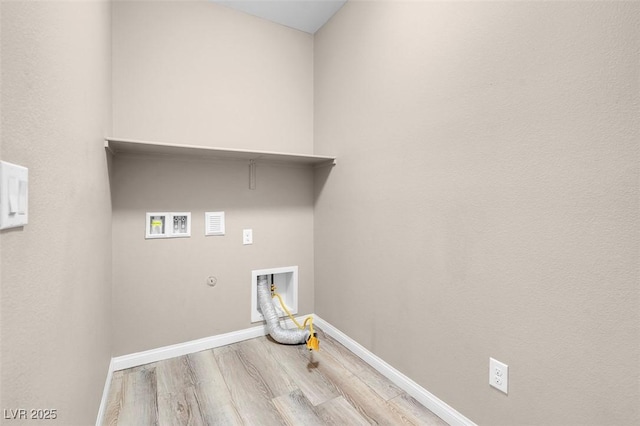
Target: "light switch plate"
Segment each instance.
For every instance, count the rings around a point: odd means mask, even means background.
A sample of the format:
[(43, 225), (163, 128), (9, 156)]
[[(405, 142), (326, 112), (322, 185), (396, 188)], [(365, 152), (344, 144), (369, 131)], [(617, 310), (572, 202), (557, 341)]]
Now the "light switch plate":
[(25, 226), (28, 222), (28, 168), (3, 161), (0, 161), (0, 229), (4, 229)]

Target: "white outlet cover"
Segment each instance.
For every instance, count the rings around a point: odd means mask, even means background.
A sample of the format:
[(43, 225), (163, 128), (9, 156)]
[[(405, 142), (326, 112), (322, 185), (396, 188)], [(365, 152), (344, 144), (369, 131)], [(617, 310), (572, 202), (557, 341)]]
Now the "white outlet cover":
[(508, 365), (505, 364), (495, 359), (490, 358), (489, 373), (489, 384), (499, 390), (508, 395)]
[(252, 229), (243, 229), (243, 244), (245, 245), (249, 245), (253, 244), (253, 238)]

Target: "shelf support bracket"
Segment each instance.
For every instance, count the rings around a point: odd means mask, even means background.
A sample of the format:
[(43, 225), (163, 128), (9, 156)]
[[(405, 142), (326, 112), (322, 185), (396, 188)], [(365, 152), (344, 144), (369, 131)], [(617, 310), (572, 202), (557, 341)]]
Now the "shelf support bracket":
[(255, 190), (256, 186), (256, 164), (255, 160), (250, 160), (249, 163), (249, 189), (251, 190)]

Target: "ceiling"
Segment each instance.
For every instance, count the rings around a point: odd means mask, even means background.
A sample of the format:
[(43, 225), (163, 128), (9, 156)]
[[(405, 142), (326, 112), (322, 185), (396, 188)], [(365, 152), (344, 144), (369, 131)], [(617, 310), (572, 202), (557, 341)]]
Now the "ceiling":
[(214, 2), (264, 19), (309, 33), (313, 34), (318, 30), (346, 3), (346, 0), (213, 0)]

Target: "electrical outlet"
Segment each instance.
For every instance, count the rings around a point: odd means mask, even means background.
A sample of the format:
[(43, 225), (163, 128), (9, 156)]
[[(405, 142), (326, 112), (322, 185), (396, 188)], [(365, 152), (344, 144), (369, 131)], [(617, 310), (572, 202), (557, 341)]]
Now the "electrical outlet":
[(490, 385), (507, 394), (508, 394), (508, 365), (505, 364), (490, 357), (490, 368), (489, 381)]
[(249, 245), (253, 243), (253, 240), (252, 229), (243, 229), (243, 244), (245, 245)]

